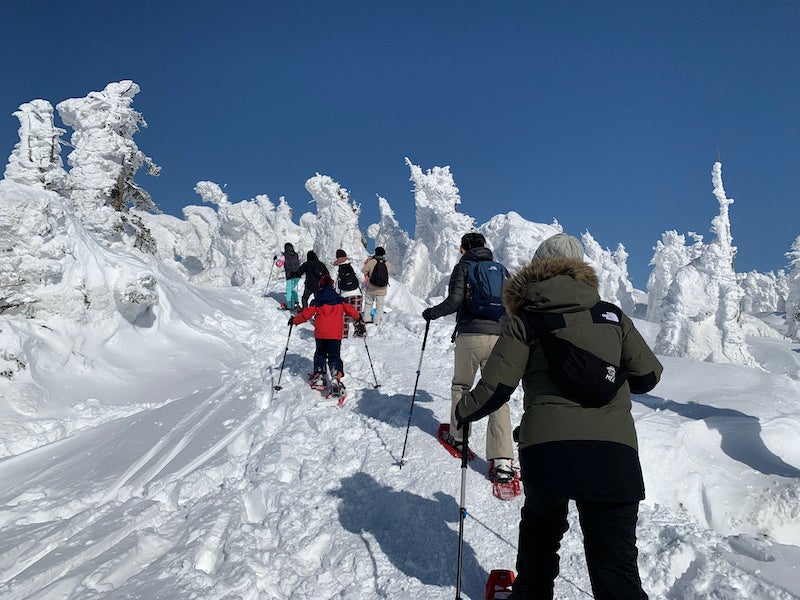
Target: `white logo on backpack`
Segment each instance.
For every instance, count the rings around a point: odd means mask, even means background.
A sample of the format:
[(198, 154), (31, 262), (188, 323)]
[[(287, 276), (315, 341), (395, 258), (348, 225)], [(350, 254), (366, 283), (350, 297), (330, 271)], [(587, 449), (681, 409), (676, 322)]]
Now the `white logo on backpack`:
[(613, 366), (609, 366), (607, 367), (606, 368), (607, 372), (605, 378), (605, 379), (613, 384), (614, 382), (615, 384), (616, 376), (616, 370)]
[(603, 313), (601, 316), (608, 321), (619, 323), (619, 319), (618, 315), (614, 313), (609, 311), (610, 312)]

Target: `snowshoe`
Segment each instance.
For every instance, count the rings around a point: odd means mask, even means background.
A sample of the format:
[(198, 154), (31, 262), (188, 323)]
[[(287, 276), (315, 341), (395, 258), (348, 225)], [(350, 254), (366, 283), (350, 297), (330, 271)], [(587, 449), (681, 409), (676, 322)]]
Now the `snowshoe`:
[(512, 585), (515, 579), (513, 571), (501, 569), (491, 571), (487, 581), (485, 600), (504, 600), (510, 597), (512, 593)]
[[(512, 466), (499, 465), (495, 470), (495, 461), (491, 459), (490, 463), (488, 477), (492, 484), (492, 492), (495, 497), (504, 501), (510, 501), (517, 497), (521, 494), (521, 487), (518, 470)], [(510, 468), (510, 472), (506, 471)]]
[[(455, 440), (455, 439), (450, 433), (450, 424), (440, 424), (437, 434), (437, 439), (450, 454), (455, 457), (461, 459), (462, 455), (462, 449), (463, 443)], [(468, 460), (473, 460), (476, 456), (474, 452), (468, 448)]]
[(325, 383), (324, 376), (321, 374), (310, 374), (309, 377), (309, 384), (312, 389), (323, 392), (327, 390), (327, 387)]

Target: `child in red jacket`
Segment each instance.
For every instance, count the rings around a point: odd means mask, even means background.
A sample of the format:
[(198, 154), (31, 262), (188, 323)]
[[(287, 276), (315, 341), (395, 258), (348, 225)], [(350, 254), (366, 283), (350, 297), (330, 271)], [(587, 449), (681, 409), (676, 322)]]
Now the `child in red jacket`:
[(365, 328), (360, 314), (353, 305), (347, 303), (334, 289), (334, 280), (326, 275), (320, 279), (319, 287), (308, 307), (289, 319), (288, 325), (298, 325), (314, 317), (314, 333), (316, 344), (314, 356), (314, 372), (310, 381), (311, 387), (321, 390), (325, 388), (325, 364), (329, 367), (331, 375), (331, 396), (340, 396), (345, 387), (341, 381), (343, 374), (343, 364), (340, 353), (343, 334), (344, 314), (348, 315), (355, 321), (357, 329)]

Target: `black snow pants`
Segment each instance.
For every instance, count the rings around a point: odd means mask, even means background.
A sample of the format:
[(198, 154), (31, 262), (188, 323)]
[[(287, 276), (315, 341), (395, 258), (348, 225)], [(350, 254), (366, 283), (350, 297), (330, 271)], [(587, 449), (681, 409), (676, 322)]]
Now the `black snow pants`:
[[(595, 600), (647, 600), (648, 596), (642, 589), (637, 563), (636, 530), (638, 502), (613, 503), (578, 501), (577, 506), (581, 528), (584, 536), (584, 549), (591, 584)], [(568, 530), (567, 512), (569, 499), (541, 492), (530, 482), (524, 482), (525, 502), (521, 514), (516, 570), (518, 574), (513, 586), (515, 600), (549, 600), (553, 598), (554, 581), (559, 572), (559, 560), (558, 551), (563, 534)]]

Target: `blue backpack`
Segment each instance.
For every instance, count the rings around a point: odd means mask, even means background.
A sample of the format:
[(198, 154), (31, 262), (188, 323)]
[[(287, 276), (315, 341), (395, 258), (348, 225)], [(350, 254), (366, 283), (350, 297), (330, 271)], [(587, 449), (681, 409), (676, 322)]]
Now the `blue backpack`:
[(509, 276), (508, 270), (500, 263), (493, 261), (466, 261), (468, 265), (466, 275), (466, 307), (470, 313), (479, 318), (497, 321), (506, 314), (502, 299), (502, 289), (505, 281)]

